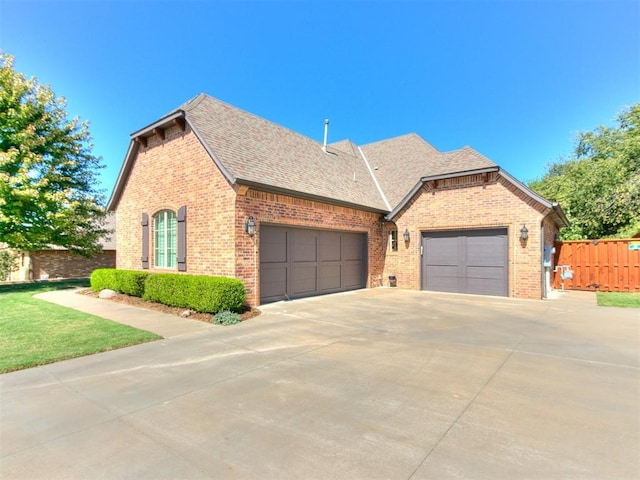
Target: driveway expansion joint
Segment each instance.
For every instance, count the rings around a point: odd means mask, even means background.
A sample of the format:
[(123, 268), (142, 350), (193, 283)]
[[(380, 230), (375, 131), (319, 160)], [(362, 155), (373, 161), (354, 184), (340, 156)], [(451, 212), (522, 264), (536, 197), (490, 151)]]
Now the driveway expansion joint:
[(409, 480), (414, 477), (417, 472), (427, 461), (432, 454), (438, 447), (444, 439), (467, 411), (477, 398), (493, 380), (513, 355), (526, 336), (525, 333), (520, 339), (515, 346), (507, 350), (506, 349), (507, 355), (468, 402), (450, 425), (438, 439), (427, 453), (423, 459), (409, 477)]

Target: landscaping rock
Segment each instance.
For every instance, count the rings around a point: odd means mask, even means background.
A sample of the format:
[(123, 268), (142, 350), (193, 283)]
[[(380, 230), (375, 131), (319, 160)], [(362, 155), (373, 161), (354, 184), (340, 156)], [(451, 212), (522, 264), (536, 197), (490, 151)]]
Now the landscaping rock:
[(186, 318), (190, 316), (191, 316), (191, 310), (186, 310), (180, 313), (180, 315), (181, 317)]
[(108, 289), (104, 289), (99, 292), (99, 298), (104, 299), (109, 299), (114, 297), (118, 294), (114, 290)]

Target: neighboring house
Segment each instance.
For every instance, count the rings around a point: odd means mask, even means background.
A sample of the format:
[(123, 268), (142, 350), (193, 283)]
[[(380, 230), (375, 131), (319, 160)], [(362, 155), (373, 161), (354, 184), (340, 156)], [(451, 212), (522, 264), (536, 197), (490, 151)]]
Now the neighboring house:
[[(397, 284), (401, 288), (496, 295), (538, 299), (545, 295), (544, 244), (550, 250), (559, 228), (568, 224), (559, 206), (534, 193), (487, 158), (468, 147), (442, 154), (415, 133), (358, 147), (348, 140), (325, 145), (201, 93), (173, 112), (131, 135), (131, 142), (107, 208), (117, 215), (117, 268), (236, 277), (244, 282), (250, 305), (360, 288)], [(523, 227), (528, 230), (528, 239), (521, 240)]]
[(115, 232), (116, 220), (114, 215), (108, 215), (104, 227), (114, 232), (110, 235), (104, 238), (101, 243), (103, 248), (101, 252), (89, 258), (74, 254), (62, 247), (52, 246), (48, 249), (18, 252), (17, 269), (10, 273), (6, 281), (22, 281), (77, 278), (86, 278), (90, 276), (92, 271), (97, 268), (115, 268), (116, 262), (116, 237)]

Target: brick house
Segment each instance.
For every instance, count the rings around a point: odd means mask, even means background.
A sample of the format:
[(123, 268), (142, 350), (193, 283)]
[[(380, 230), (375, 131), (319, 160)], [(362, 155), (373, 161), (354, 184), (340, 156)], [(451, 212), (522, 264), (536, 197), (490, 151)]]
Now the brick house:
[[(117, 268), (236, 277), (244, 282), (250, 305), (360, 288), (381, 286), (396, 282), (399, 288), (472, 293), (538, 299), (545, 295), (544, 244), (549, 256), (555, 235), (568, 222), (559, 206), (534, 193), (487, 158), (467, 147), (451, 152), (440, 152), (414, 133), (359, 147), (347, 140), (325, 145), (201, 93), (174, 111), (134, 133), (107, 208), (117, 214)], [(522, 239), (524, 226), (529, 238)]]
[[(101, 240), (102, 250), (91, 257), (85, 257), (72, 253), (68, 249), (56, 246), (45, 249), (28, 251), (19, 251), (15, 270), (10, 272), (6, 281), (14, 282), (55, 279), (88, 278), (96, 268), (114, 268), (116, 264), (116, 238), (114, 232)], [(115, 232), (115, 219), (114, 215), (108, 215), (103, 226), (108, 230)]]

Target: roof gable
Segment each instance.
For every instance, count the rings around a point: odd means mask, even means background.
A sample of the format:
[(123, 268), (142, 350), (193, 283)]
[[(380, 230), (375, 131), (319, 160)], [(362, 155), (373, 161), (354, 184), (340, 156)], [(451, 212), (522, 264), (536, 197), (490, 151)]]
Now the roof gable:
[(420, 178), (430, 175), (438, 175), (496, 166), (495, 163), (468, 147), (451, 152), (443, 153), (439, 151), (416, 134), (410, 134), (362, 146), (361, 149), (374, 171), (381, 188), (392, 206), (396, 206), (415, 185)]
[(423, 185), (434, 181), (478, 175), (485, 175), (491, 173), (495, 173), (506, 182), (526, 197), (543, 206), (548, 211), (544, 215), (549, 217), (559, 228), (569, 226), (569, 222), (561, 208), (557, 202), (552, 202), (539, 195), (517, 180), (500, 167), (494, 165), (482, 168), (456, 172), (431, 175), (422, 177), (404, 197), (385, 217), (387, 221), (393, 221), (403, 209), (411, 200), (415, 196), (421, 191)]
[[(203, 94), (199, 94), (174, 111), (131, 135), (131, 143), (107, 207), (110, 211), (115, 210), (140, 146), (146, 146), (148, 136), (159, 134), (164, 138), (164, 129), (171, 125), (177, 125), (183, 130), (189, 126), (230, 184), (245, 185), (268, 191), (277, 192), (386, 213), (389, 220), (393, 218), (426, 180), (445, 176), (462, 176), (485, 170), (499, 171), (500, 175), (535, 200), (555, 210), (558, 206), (540, 197), (502, 170), (493, 162), (468, 146), (451, 152), (440, 152), (415, 133), (384, 140), (359, 147), (349, 140), (344, 140), (327, 145), (326, 150), (321, 143), (255, 115)], [(566, 220), (560, 210), (560, 224)]]

